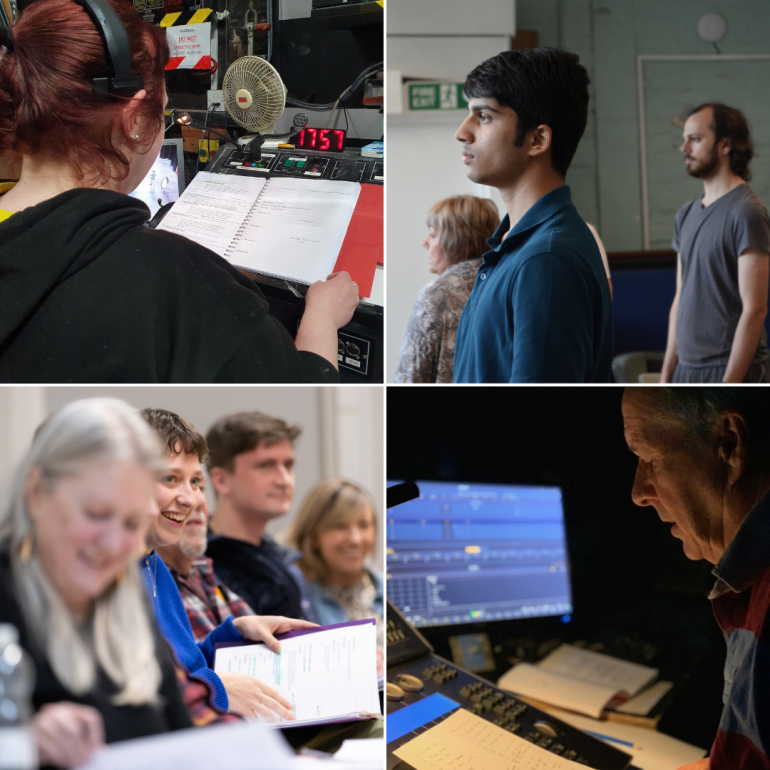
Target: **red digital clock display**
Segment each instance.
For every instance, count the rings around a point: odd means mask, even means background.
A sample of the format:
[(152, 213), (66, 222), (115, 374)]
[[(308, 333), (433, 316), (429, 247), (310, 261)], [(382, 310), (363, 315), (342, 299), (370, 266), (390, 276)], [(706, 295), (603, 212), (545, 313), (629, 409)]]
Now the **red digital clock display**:
[(309, 149), (320, 151), (340, 152), (344, 149), (346, 133), (344, 130), (336, 129), (319, 129), (304, 127), (296, 139), (296, 148)]

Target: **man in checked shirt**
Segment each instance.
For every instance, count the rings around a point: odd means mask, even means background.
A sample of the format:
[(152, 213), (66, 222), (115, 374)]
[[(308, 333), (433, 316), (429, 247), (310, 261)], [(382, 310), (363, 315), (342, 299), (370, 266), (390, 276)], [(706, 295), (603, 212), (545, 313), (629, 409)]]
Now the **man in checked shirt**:
[[(207, 545), (208, 508), (204, 498), (203, 504), (190, 515), (176, 544), (159, 548), (158, 552), (170, 571), (177, 585), (191, 625), (196, 642), (202, 642), (210, 632), (228, 618), (256, 614), (247, 603), (223, 584), (215, 575), (212, 560), (205, 556)], [(201, 484), (201, 492), (206, 491)]]

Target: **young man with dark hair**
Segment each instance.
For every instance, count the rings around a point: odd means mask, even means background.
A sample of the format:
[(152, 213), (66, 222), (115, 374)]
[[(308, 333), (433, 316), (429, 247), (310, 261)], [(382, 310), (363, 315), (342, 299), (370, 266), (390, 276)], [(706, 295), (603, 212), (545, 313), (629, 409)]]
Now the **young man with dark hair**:
[(461, 317), (455, 351), (454, 382), (610, 382), (612, 355), (612, 317), (610, 291), (596, 240), (575, 209), (564, 179), (587, 122), (589, 77), (575, 55), (560, 50), (534, 49), (504, 52), (482, 63), (469, 74), (464, 87), (470, 113), (455, 136), (463, 145), (463, 158), (469, 180), (498, 188), (508, 213), (491, 239), (472, 292)]
[(673, 247), (678, 253), (676, 294), (670, 311), (667, 347), (661, 377), (662, 382), (716, 383), (769, 382), (767, 367), (767, 341), (764, 325), (767, 310), (770, 269), (770, 221), (762, 201), (747, 183), (751, 177), (748, 168), (753, 152), (747, 121), (741, 112), (721, 104), (704, 104), (690, 112), (684, 127), (683, 151), (688, 174), (704, 181), (704, 195), (680, 208), (675, 221)]
[(299, 554), (291, 549), (280, 546), (265, 532), (268, 522), (289, 512), (294, 492), (294, 443), (301, 432), (300, 427), (259, 412), (239, 412), (222, 418), (210, 428), (206, 438), (210, 454), (208, 463), (209, 475), (217, 496), (217, 507), (211, 518), (207, 555), (212, 558), (217, 577), (248, 603), (257, 614), (280, 615), (298, 618), (310, 607), (305, 594), (305, 583), (295, 562)]

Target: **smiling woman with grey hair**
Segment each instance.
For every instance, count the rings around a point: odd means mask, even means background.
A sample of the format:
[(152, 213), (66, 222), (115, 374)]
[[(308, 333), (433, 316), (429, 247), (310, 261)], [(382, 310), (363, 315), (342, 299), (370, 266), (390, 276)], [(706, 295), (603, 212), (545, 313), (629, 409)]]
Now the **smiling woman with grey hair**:
[(157, 513), (155, 486), (163, 454), (157, 437), (130, 405), (115, 399), (90, 399), (71, 403), (48, 418), (38, 430), (32, 444), (3, 493), (0, 512), (0, 622), (16, 625), (22, 646), (30, 652), (36, 668), (33, 730), (42, 762), (62, 767), (80, 766), (100, 744), (192, 726), (178, 689), (172, 655), (155, 628), (135, 560), (143, 544), (148, 524)]

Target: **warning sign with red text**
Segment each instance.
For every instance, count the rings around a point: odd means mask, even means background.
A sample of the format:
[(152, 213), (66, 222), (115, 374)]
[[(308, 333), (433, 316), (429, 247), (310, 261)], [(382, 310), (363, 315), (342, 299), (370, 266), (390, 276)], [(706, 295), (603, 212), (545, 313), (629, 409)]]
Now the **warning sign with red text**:
[(167, 27), (167, 38), (170, 51), (170, 57), (166, 69), (199, 69), (208, 70), (212, 69), (210, 31), (211, 22), (184, 26)]

